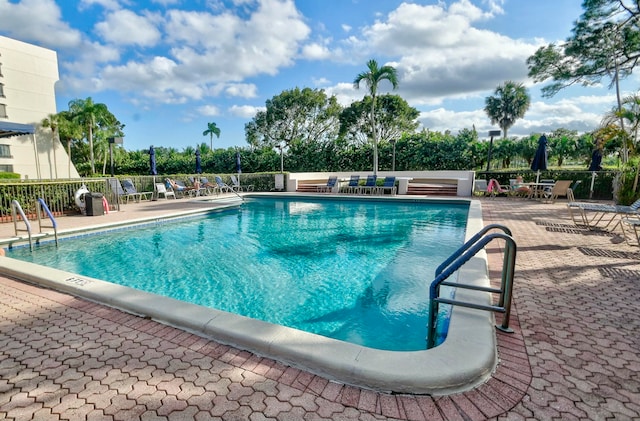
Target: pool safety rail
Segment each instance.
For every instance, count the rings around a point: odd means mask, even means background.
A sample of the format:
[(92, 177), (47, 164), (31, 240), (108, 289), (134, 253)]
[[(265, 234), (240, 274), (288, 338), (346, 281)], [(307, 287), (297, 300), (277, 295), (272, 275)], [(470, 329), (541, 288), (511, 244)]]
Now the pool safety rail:
[[(30, 251), (33, 251), (33, 238), (32, 227), (21, 206), (17, 200), (13, 200), (11, 203), (12, 218), (14, 226), (15, 234), (17, 237), (20, 231), (27, 232), (30, 249)], [(40, 234), (43, 234), (42, 228), (52, 228), (54, 233), (56, 246), (58, 245), (57, 223), (52, 213), (42, 198), (39, 198), (36, 203), (37, 216)], [(51, 222), (50, 226), (43, 225), (42, 218), (43, 220), (43, 211)], [(25, 225), (25, 228), (18, 228), (18, 215), (20, 216)]]
[[(496, 224), (491, 224), (486, 226), (463, 245), (438, 267), (435, 273), (436, 277), (430, 287), (429, 322), (427, 328), (427, 349), (434, 348), (437, 334), (437, 317), (440, 303), (460, 306), (482, 310), (505, 313), (501, 325), (496, 325), (497, 329), (509, 333), (514, 332), (509, 326), (513, 282), (517, 247), (511, 235), (510, 229), (502, 225)], [(447, 281), (449, 277), (490, 242), (496, 239), (505, 239), (505, 244), (502, 273), (500, 288), (486, 287)], [(463, 288), (478, 291), (500, 294), (497, 304), (489, 305), (451, 299), (440, 297), (440, 289), (442, 285), (458, 288)], [(487, 233), (493, 229), (502, 230), (503, 232)]]
[[(48, 228), (52, 228), (54, 233), (56, 247), (58, 244), (57, 223), (52, 213), (43, 198), (38, 198), (36, 203), (37, 215), (39, 226), (40, 233), (42, 233), (42, 227)], [(49, 219), (51, 223), (49, 226), (43, 225), (43, 211)]]

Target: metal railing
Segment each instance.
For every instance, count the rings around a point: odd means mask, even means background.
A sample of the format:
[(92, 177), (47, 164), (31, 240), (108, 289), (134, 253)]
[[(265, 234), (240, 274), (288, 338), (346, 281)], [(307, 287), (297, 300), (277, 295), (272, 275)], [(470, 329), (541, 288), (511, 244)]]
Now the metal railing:
[[(517, 245), (511, 236), (511, 232), (507, 227), (497, 224), (492, 224), (485, 227), (469, 240), (436, 269), (435, 278), (430, 287), (429, 320), (427, 328), (427, 349), (435, 346), (437, 330), (437, 317), (440, 303), (454, 305), (483, 310), (504, 313), (502, 324), (496, 328), (509, 333), (514, 332), (509, 327), (509, 323), (512, 295), (512, 291)], [(504, 254), (501, 283), (500, 288), (487, 287), (446, 281), (449, 277), (489, 243), (496, 239), (503, 239), (506, 243)], [(488, 305), (451, 299), (440, 297), (440, 289), (442, 285), (458, 288), (500, 294), (497, 305)], [(486, 234), (492, 229), (498, 229), (504, 232)]]
[[(43, 198), (39, 198), (37, 201), (37, 205), (36, 207), (40, 233), (44, 233), (42, 232), (43, 227), (48, 228), (52, 228), (54, 233), (55, 241), (56, 246), (58, 246), (57, 222), (54, 217)], [(44, 215), (50, 219), (51, 225), (49, 226), (43, 225), (43, 212), (46, 214)]]
[[(32, 233), (31, 229), (31, 225), (24, 212), (20, 204), (16, 199), (11, 202), (11, 210), (12, 220), (14, 225), (15, 235), (18, 236), (20, 231), (27, 231), (30, 249), (32, 252), (33, 250)], [(20, 215), (25, 225), (25, 229), (18, 228), (18, 214)]]

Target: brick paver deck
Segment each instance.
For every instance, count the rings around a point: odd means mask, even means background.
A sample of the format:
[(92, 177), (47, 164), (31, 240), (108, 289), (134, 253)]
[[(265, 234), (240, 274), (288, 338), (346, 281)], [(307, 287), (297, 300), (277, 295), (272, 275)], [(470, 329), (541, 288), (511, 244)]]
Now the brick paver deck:
[[(532, 200), (482, 199), (485, 223), (501, 223), (511, 228), (518, 246), (512, 325), (515, 334), (497, 333), (500, 362), (490, 381), (468, 392), (443, 397), (388, 395), (327, 381), (322, 378), (183, 331), (97, 304), (23, 283), (0, 276), (0, 420), (185, 420), (342, 419), (475, 420), (494, 419), (525, 420), (640, 420), (640, 249), (628, 245), (616, 234), (591, 232), (572, 225), (563, 203), (543, 204)], [(487, 247), (492, 280), (498, 282), (502, 261), (501, 244), (493, 243)], [(120, 218), (140, 216), (133, 211), (116, 216)], [(168, 205), (162, 201), (155, 210), (147, 209), (148, 215)]]

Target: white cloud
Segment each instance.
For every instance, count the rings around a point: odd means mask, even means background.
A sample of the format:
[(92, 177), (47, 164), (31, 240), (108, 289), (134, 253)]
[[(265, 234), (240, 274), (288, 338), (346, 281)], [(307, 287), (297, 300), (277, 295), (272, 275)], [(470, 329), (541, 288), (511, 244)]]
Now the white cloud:
[(219, 108), (213, 105), (206, 105), (197, 108), (196, 111), (200, 114), (204, 116), (215, 116), (219, 115)]
[(155, 25), (159, 18), (151, 13), (144, 17), (129, 10), (119, 10), (108, 14), (105, 20), (95, 25), (96, 31), (100, 34), (102, 38), (108, 42), (121, 45), (135, 45), (148, 47), (153, 46), (160, 40), (161, 34)]
[(232, 105), (229, 109), (230, 114), (234, 116), (248, 119), (252, 118), (260, 111), (265, 111), (267, 107), (259, 107), (247, 105), (240, 106), (236, 105)]
[(0, 0), (0, 32), (8, 33), (12, 38), (34, 42), (54, 48), (76, 48), (81, 44), (82, 36), (80, 32), (71, 28), (67, 23), (63, 21), (59, 6), (53, 0), (25, 0), (18, 3), (12, 3), (5, 0)]
[(257, 95), (257, 86), (254, 84), (245, 84), (238, 83), (236, 84), (231, 84), (226, 87), (224, 91), (227, 95), (235, 97), (250, 98), (255, 98)]

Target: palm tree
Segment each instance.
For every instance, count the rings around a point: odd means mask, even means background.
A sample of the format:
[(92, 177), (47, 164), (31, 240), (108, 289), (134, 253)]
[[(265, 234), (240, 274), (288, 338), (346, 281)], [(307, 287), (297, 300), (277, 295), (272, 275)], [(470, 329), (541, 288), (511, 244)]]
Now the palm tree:
[(203, 136), (205, 136), (209, 135), (210, 137), (210, 148), (212, 152), (213, 150), (213, 146), (212, 148), (213, 142), (213, 135), (215, 134), (218, 139), (219, 137), (221, 132), (219, 128), (217, 126), (215, 122), (211, 122), (207, 124), (208, 129), (203, 132)]
[(105, 104), (99, 103), (94, 103), (92, 99), (89, 96), (86, 100), (80, 99), (73, 100), (69, 103), (69, 107), (73, 120), (86, 129), (86, 134), (89, 144), (91, 174), (95, 174), (95, 163), (93, 139), (93, 130), (100, 124), (107, 122), (112, 116)]
[(524, 116), (530, 105), (530, 97), (526, 89), (522, 83), (518, 83), (511, 81), (506, 81), (503, 85), (499, 85), (494, 92), (495, 96), (490, 96), (485, 99), (485, 106), (484, 110), (491, 120), (491, 124), (498, 124), (502, 131), (503, 135), (503, 139), (507, 139), (507, 131), (515, 124), (516, 120)]
[(41, 121), (42, 127), (46, 128), (50, 128), (52, 132), (52, 146), (54, 166), (54, 170), (55, 178), (58, 178), (57, 166), (56, 151), (56, 144), (55, 142), (57, 138), (58, 134), (59, 117), (58, 114), (48, 114), (48, 116)]
[(373, 172), (377, 175), (378, 165), (378, 135), (375, 122), (375, 110), (377, 90), (380, 82), (387, 79), (395, 90), (398, 86), (396, 68), (386, 65), (379, 68), (376, 60), (371, 59), (367, 63), (368, 70), (357, 75), (353, 83), (355, 88), (359, 89), (360, 82), (364, 81), (366, 84), (372, 99), (371, 104), (370, 116), (374, 146)]

